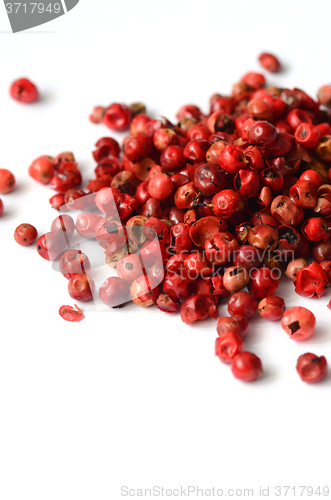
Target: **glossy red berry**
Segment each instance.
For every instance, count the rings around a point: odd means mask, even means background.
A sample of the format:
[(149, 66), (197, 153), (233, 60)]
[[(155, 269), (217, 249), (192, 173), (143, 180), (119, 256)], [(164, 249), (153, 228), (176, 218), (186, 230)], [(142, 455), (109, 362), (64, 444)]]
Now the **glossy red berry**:
[(232, 332), (238, 335), (243, 339), (247, 336), (248, 332), (248, 321), (245, 316), (235, 315), (230, 316), (226, 316), (219, 318), (217, 324), (216, 329), (219, 336), (227, 332)]
[(276, 269), (271, 269), (267, 267), (262, 267), (258, 269), (253, 269), (250, 274), (249, 290), (259, 301), (266, 297), (274, 294), (278, 287), (279, 283), (279, 274)]
[(60, 307), (59, 312), (60, 316), (65, 320), (71, 322), (78, 322), (84, 319), (85, 317), (80, 308), (75, 304), (75, 310), (72, 306), (66, 305), (64, 305)]
[(68, 284), (68, 290), (69, 294), (73, 299), (83, 301), (85, 302), (90, 300), (93, 298), (93, 294), (95, 290), (95, 286), (94, 281), (85, 274), (75, 274), (70, 277)]
[(196, 186), (204, 195), (208, 196), (212, 196), (221, 191), (225, 189), (227, 184), (226, 174), (216, 165), (208, 163), (204, 163), (195, 170), (194, 175), (194, 181)]
[(202, 162), (206, 161), (206, 154), (212, 143), (204, 139), (196, 139), (191, 141), (186, 145), (184, 149), (183, 154), (186, 159), (191, 161), (195, 163)]
[(123, 131), (129, 128), (131, 118), (131, 114), (129, 109), (126, 105), (122, 104), (114, 103), (108, 107), (105, 111), (103, 115), (102, 122), (109, 128), (116, 131)]
[(280, 297), (274, 296), (268, 296), (260, 301), (258, 307), (258, 311), (261, 317), (270, 321), (277, 321), (281, 319), (285, 310), (285, 304), (284, 300)]
[(217, 311), (217, 307), (214, 301), (210, 296), (204, 295), (195, 294), (185, 299), (180, 308), (180, 312), (182, 321), (187, 324), (191, 323), (198, 320), (204, 320), (210, 316), (216, 320), (218, 315)]
[(36, 248), (40, 256), (47, 260), (54, 261), (59, 260), (62, 254), (66, 247), (66, 242), (64, 238), (51, 232), (49, 232), (39, 237), (36, 243)]
[(174, 298), (172, 298), (168, 295), (163, 293), (161, 293), (157, 299), (156, 304), (157, 308), (162, 311), (165, 312), (170, 313), (174, 313), (178, 311), (180, 305), (178, 300)]
[(70, 238), (73, 234), (75, 230), (75, 225), (74, 221), (71, 216), (65, 214), (56, 218), (52, 223), (51, 228), (51, 232), (57, 235), (59, 235), (63, 237)]
[(235, 174), (245, 167), (247, 162), (244, 155), (244, 152), (240, 146), (234, 145), (229, 145), (222, 149), (219, 155), (219, 164), (222, 169), (228, 173)]
[(326, 241), (329, 239), (331, 231), (331, 226), (325, 219), (318, 217), (313, 217), (308, 219), (303, 223), (302, 227), (302, 231), (305, 237), (310, 241), (318, 242), (321, 241)]
[(14, 189), (15, 183), (15, 178), (13, 174), (8, 170), (4, 169), (0, 169), (0, 194), (5, 194), (10, 192)]
[(238, 354), (233, 358), (231, 367), (234, 377), (240, 380), (248, 382), (254, 381), (258, 379), (263, 373), (261, 360), (257, 356), (252, 353), (246, 351)]
[(315, 126), (311, 124), (305, 123), (301, 123), (297, 128), (294, 135), (297, 143), (307, 149), (312, 149), (316, 147), (319, 143), (321, 134), (319, 129)]
[(256, 90), (265, 86), (265, 79), (263, 75), (255, 72), (247, 72), (241, 79), (241, 81), (245, 83), (250, 87), (255, 90)]
[(228, 364), (232, 363), (233, 359), (237, 354), (241, 353), (244, 349), (244, 344), (241, 337), (237, 334), (231, 331), (227, 332), (223, 332), (216, 340), (215, 345), (215, 355), (218, 356), (221, 361)]
[(15, 230), (14, 234), (14, 238), (17, 243), (23, 246), (28, 246), (32, 244), (35, 240), (36, 239), (38, 234), (36, 228), (30, 224), (27, 224), (23, 223), (25, 224), (20, 224)]
[(268, 53), (262, 53), (259, 57), (259, 61), (263, 68), (272, 73), (279, 71), (280, 67), (280, 63), (276, 56), (272, 54)]
[(88, 258), (84, 253), (79, 250), (67, 250), (62, 256), (59, 262), (59, 267), (60, 271), (65, 278), (69, 280), (73, 275), (78, 274), (83, 274), (91, 268), (90, 262)]
[(175, 172), (179, 170), (185, 163), (185, 158), (183, 154), (183, 150), (180, 146), (176, 145), (170, 145), (162, 151), (160, 158), (160, 162), (163, 172)]
[(164, 174), (162, 175), (156, 175), (152, 177), (149, 181), (148, 187), (148, 191), (151, 197), (162, 201), (169, 197), (173, 190), (173, 183), (170, 177)]
[(133, 282), (130, 289), (131, 298), (133, 302), (140, 306), (145, 307), (149, 307), (155, 303), (159, 294), (159, 287), (155, 284), (154, 279), (148, 276), (143, 275)]
[(239, 291), (245, 287), (249, 282), (249, 274), (246, 268), (241, 266), (230, 266), (225, 270), (223, 278), (223, 284), (225, 288), (228, 292), (235, 293)]
[(124, 153), (127, 158), (133, 162), (137, 162), (144, 158), (151, 156), (153, 149), (153, 144), (150, 137), (145, 134), (140, 133), (131, 137), (125, 144), (124, 149)]
[(313, 261), (310, 265), (305, 267), (297, 272), (296, 276), (296, 280), (294, 282), (296, 294), (297, 293), (302, 296), (310, 298), (319, 298), (324, 295), (326, 291), (326, 287), (328, 284), (328, 276), (322, 268), (318, 263)]
[(10, 94), (12, 98), (20, 102), (25, 103), (31, 103), (36, 101), (39, 97), (39, 93), (37, 88), (29, 79), (25, 78), (21, 78), (13, 82), (10, 88)]
[(236, 315), (243, 316), (248, 319), (252, 317), (255, 313), (258, 305), (256, 300), (254, 296), (248, 292), (242, 291), (233, 294), (230, 298), (228, 304), (228, 311), (231, 316)]
[(253, 145), (260, 147), (269, 148), (275, 145), (277, 137), (277, 132), (275, 127), (270, 123), (266, 121), (257, 121), (248, 131), (248, 142)]
[(235, 237), (229, 232), (221, 232), (216, 234), (210, 239), (206, 240), (205, 245), (205, 251), (207, 259), (212, 263), (217, 265), (221, 265), (226, 263), (230, 261), (234, 252), (239, 248), (239, 244)]
[(299, 375), (302, 381), (309, 383), (316, 383), (321, 381), (325, 379), (327, 375), (328, 371), (328, 367), (327, 362), (324, 356), (319, 357), (314, 354), (310, 353), (305, 353), (299, 357), (297, 363), (296, 368)]
[(236, 216), (245, 209), (245, 205), (242, 196), (237, 192), (230, 189), (226, 189), (221, 191), (215, 195), (212, 200), (213, 208), (215, 215), (221, 218), (226, 220)]
[(40, 183), (45, 185), (49, 183), (53, 177), (55, 172), (54, 165), (54, 158), (47, 156), (40, 156), (32, 162), (28, 170), (29, 175), (35, 180)]
[(303, 307), (293, 307), (285, 311), (281, 323), (282, 327), (291, 339), (298, 340), (304, 340), (310, 337), (314, 332), (316, 323), (316, 319), (313, 313), (307, 309)]
[(138, 255), (134, 254), (130, 255), (126, 255), (118, 261), (117, 268), (117, 272), (119, 277), (123, 279), (130, 284), (137, 279), (143, 274), (143, 270), (141, 261)]
[(130, 291), (129, 284), (125, 280), (118, 277), (108, 277), (102, 284), (99, 290), (99, 297), (102, 302), (109, 307), (114, 308), (118, 308), (123, 307), (126, 303), (130, 301)]

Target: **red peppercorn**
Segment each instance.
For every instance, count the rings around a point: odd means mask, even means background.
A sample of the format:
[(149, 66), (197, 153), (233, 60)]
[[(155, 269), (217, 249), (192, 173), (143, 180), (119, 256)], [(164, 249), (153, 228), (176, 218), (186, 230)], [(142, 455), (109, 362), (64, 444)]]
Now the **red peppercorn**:
[(248, 319), (252, 317), (255, 313), (257, 309), (257, 302), (254, 296), (246, 291), (240, 291), (233, 294), (230, 298), (228, 304), (228, 311), (231, 316), (236, 315), (244, 316)]
[(173, 190), (173, 183), (170, 177), (164, 174), (160, 175), (156, 175), (152, 177), (149, 181), (148, 187), (148, 191), (151, 197), (162, 201), (169, 197)]
[(317, 262), (312, 262), (310, 265), (305, 267), (297, 272), (297, 276), (294, 282), (296, 294), (297, 293), (302, 296), (312, 298), (318, 298), (324, 295), (326, 291), (326, 287), (328, 284), (328, 276), (322, 268)]
[(73, 275), (78, 274), (83, 274), (91, 268), (90, 262), (88, 258), (84, 253), (79, 250), (67, 250), (62, 256), (59, 262), (59, 267), (60, 271), (65, 278), (69, 280)]
[(243, 199), (241, 195), (235, 191), (230, 189), (226, 189), (214, 195), (212, 200), (213, 208), (215, 215), (223, 219), (229, 219), (236, 216), (245, 209), (245, 205)]
[(159, 294), (159, 290), (158, 286), (154, 284), (154, 279), (143, 275), (133, 282), (130, 289), (131, 298), (134, 303), (143, 307), (149, 307), (155, 303)]
[(163, 216), (163, 211), (159, 200), (157, 200), (154, 198), (149, 198), (145, 204), (143, 206), (140, 211), (140, 215), (142, 216), (149, 217), (153, 216), (161, 219)]
[(250, 245), (241, 245), (234, 253), (233, 262), (235, 266), (240, 266), (244, 267), (248, 270), (261, 267), (263, 259), (263, 253), (259, 249), (254, 246)]
[(300, 180), (292, 186), (289, 191), (289, 196), (293, 202), (300, 206), (304, 208), (314, 208), (316, 204), (317, 198), (316, 194), (316, 190), (312, 183), (304, 180)]
[(267, 250), (271, 251), (275, 250), (278, 244), (279, 238), (277, 231), (273, 227), (262, 224), (260, 224), (251, 229), (248, 234), (248, 241), (250, 245), (255, 247), (261, 250)]
[(95, 224), (95, 236), (101, 246), (104, 248), (111, 246), (113, 251), (115, 250), (119, 250), (125, 246), (126, 242), (126, 235), (125, 230), (123, 226), (120, 221), (110, 219), (108, 220), (102, 218)]
[(299, 179), (299, 181), (306, 181), (314, 186), (315, 190), (317, 190), (323, 183), (323, 181), (321, 176), (317, 171), (309, 169), (302, 173)]
[(261, 317), (270, 321), (277, 321), (282, 318), (285, 311), (285, 303), (283, 299), (279, 297), (275, 296), (268, 296), (260, 301), (258, 307), (258, 311)]
[(90, 121), (95, 124), (99, 124), (102, 123), (103, 116), (105, 111), (105, 108), (101, 106), (95, 106), (92, 111), (92, 112), (89, 116)]
[(62, 210), (64, 210), (65, 200), (65, 196), (63, 193), (59, 193), (50, 198), (49, 201), (52, 207), (58, 210), (62, 207)]
[(20, 102), (25, 103), (31, 103), (36, 101), (39, 97), (39, 93), (37, 88), (31, 81), (26, 78), (22, 78), (13, 82), (10, 88), (10, 93), (11, 97)]
[(275, 73), (273, 72), (278, 72), (280, 68), (280, 63), (276, 56), (272, 54), (268, 53), (262, 53), (259, 57), (259, 61), (265, 70)]
[(82, 301), (86, 302), (92, 299), (95, 288), (94, 281), (85, 274), (75, 274), (70, 277), (68, 284), (68, 290), (69, 294), (73, 299)]
[(123, 279), (116, 277), (110, 277), (103, 282), (99, 290), (99, 297), (102, 302), (109, 307), (114, 308), (118, 308), (123, 307), (126, 303), (130, 301), (130, 289), (128, 283)]
[[(139, 113), (134, 116), (131, 121), (130, 126), (130, 134), (133, 135), (140, 133), (146, 133), (146, 126), (149, 122), (151, 120), (150, 116), (147, 115), (143, 113)], [(131, 105), (130, 107), (131, 115), (134, 115)]]
[(252, 169), (241, 169), (236, 175), (234, 180), (234, 184), (235, 188), (238, 192), (238, 193), (247, 198), (251, 198), (257, 194), (260, 188), (260, 183), (259, 176), (257, 171)]
[(174, 313), (178, 311), (179, 307), (179, 303), (177, 299), (172, 298), (168, 295), (163, 293), (161, 293), (157, 299), (156, 304), (157, 308), (162, 311), (165, 312), (170, 313)]
[(160, 162), (163, 172), (174, 172), (180, 169), (185, 163), (185, 158), (183, 154), (183, 150), (180, 146), (176, 145), (170, 145), (162, 151), (160, 158)]
[(64, 238), (51, 232), (49, 232), (39, 237), (36, 243), (36, 248), (40, 256), (47, 260), (54, 261), (59, 260), (66, 246), (66, 242)]
[(5, 194), (10, 192), (14, 189), (15, 183), (15, 178), (13, 174), (8, 170), (4, 169), (0, 169), (0, 194)]
[(215, 355), (218, 356), (221, 361), (225, 363), (232, 363), (233, 357), (244, 350), (244, 344), (240, 336), (236, 333), (229, 331), (231, 332), (226, 332), (221, 334), (216, 340), (215, 345)]
[(174, 199), (175, 204), (177, 208), (181, 209), (185, 209), (190, 208), (192, 204), (199, 194), (199, 191), (194, 182), (190, 182), (178, 188), (175, 194)]
[(41, 156), (33, 161), (28, 170), (29, 175), (36, 181), (46, 185), (50, 182), (54, 175), (54, 158), (47, 156)]
[(233, 315), (231, 316), (227, 316), (219, 318), (217, 324), (216, 329), (219, 336), (227, 332), (232, 332), (238, 335), (243, 339), (247, 336), (248, 332), (248, 321), (246, 317), (237, 315)]
[(296, 278), (297, 272), (302, 269), (308, 265), (307, 261), (303, 258), (296, 258), (291, 261), (287, 266), (285, 273), (285, 275), (294, 281)]
[(204, 139), (196, 139), (189, 142), (185, 147), (183, 153), (184, 157), (189, 160), (195, 163), (202, 162), (206, 161), (206, 152), (210, 149), (211, 143)]
[(152, 153), (153, 145), (151, 139), (145, 134), (141, 133), (131, 137), (126, 143), (124, 147), (124, 153), (127, 158), (133, 162), (137, 162), (146, 157), (150, 157)]
[(116, 131), (123, 131), (130, 127), (129, 126), (131, 118), (131, 114), (129, 109), (126, 105), (122, 104), (114, 103), (107, 108), (104, 113), (103, 117), (102, 122), (109, 128)]
[(200, 320), (204, 320), (210, 316), (216, 320), (218, 315), (217, 311), (217, 307), (213, 299), (207, 295), (203, 295), (195, 294), (185, 299), (180, 308), (181, 319), (184, 323), (189, 324), (195, 321)]
[(171, 227), (170, 236), (170, 249), (176, 253), (187, 252), (191, 250), (192, 245), (192, 241), (190, 237), (190, 225), (185, 223), (179, 223)]
[(0, 197), (0, 216), (2, 215), (4, 210), (4, 206), (2, 201)]
[(283, 225), (287, 225), (295, 227), (301, 222), (304, 216), (303, 212), (302, 207), (298, 207), (289, 197), (283, 195), (279, 195), (272, 201), (271, 208), (271, 214), (279, 223)]
[(75, 304), (75, 309), (71, 306), (68, 305), (64, 305), (60, 307), (59, 312), (60, 316), (67, 321), (72, 322), (78, 322), (85, 318), (84, 314), (83, 314), (81, 309)]
[(229, 173), (234, 174), (238, 172), (244, 167), (247, 162), (244, 155), (242, 148), (236, 145), (232, 144), (227, 146), (220, 152), (219, 157), (219, 164), (222, 169)]
[(306, 220), (302, 226), (302, 231), (303, 233), (309, 241), (319, 242), (320, 241), (325, 241), (329, 239), (331, 231), (331, 226), (325, 219), (318, 217), (313, 217)]
[(226, 188), (227, 183), (226, 174), (217, 166), (213, 164), (204, 163), (195, 170), (194, 175), (194, 181), (196, 186), (201, 192), (207, 196), (213, 196), (218, 192)]
[(252, 353), (246, 351), (237, 354), (232, 361), (232, 372), (235, 378), (244, 381), (249, 382), (257, 380), (262, 374), (262, 364), (260, 360), (257, 356)]
[(272, 108), (270, 104), (264, 100), (260, 99), (253, 99), (248, 103), (247, 107), (247, 111), (250, 116), (256, 120), (268, 120), (269, 122), (273, 122), (274, 120), (274, 113)]
[(166, 149), (169, 146), (173, 144), (178, 144), (178, 137), (175, 131), (168, 128), (161, 128), (154, 133), (153, 140), (154, 145), (157, 150), (162, 151)]
[(51, 185), (57, 192), (61, 193), (65, 193), (69, 190), (79, 186), (82, 182), (82, 178), (80, 172), (78, 168), (77, 163), (73, 162), (64, 162), (57, 172), (57, 174), (52, 177), (51, 181)]
[(318, 90), (318, 94), (317, 94), (319, 102), (323, 105), (329, 108), (331, 108), (331, 85), (324, 85)]
[(319, 382), (325, 379), (327, 375), (328, 371), (327, 361), (324, 356), (319, 357), (314, 354), (310, 353), (302, 354), (298, 359), (296, 367), (298, 373), (302, 381), (309, 383), (314, 383)]
[(250, 87), (255, 90), (256, 90), (265, 86), (265, 79), (263, 75), (258, 73), (252, 72), (250, 72), (246, 74), (241, 78), (241, 81), (245, 83)]
[(265, 121), (257, 121), (248, 131), (248, 142), (253, 145), (266, 148), (270, 148), (276, 144), (277, 132), (275, 128), (272, 124)]
[(187, 138), (191, 141), (197, 139), (208, 139), (210, 135), (210, 131), (203, 123), (199, 123), (191, 126), (187, 132)]
[(14, 238), (17, 243), (23, 246), (28, 246), (32, 244), (35, 240), (37, 237), (37, 233), (38, 235), (36, 228), (30, 224), (27, 224), (23, 223), (25, 224), (20, 224), (15, 230), (14, 234)]
[(307, 309), (303, 307), (293, 307), (285, 311), (281, 323), (282, 327), (291, 339), (300, 340), (304, 340), (308, 338), (313, 334), (315, 329), (316, 321), (315, 317), (313, 313)]
[(171, 297), (171, 298), (181, 300), (186, 299), (191, 293), (190, 287), (191, 281), (187, 277), (185, 273), (178, 274), (173, 272), (167, 272), (163, 285), (163, 292)]
[(235, 237), (229, 232), (223, 232), (215, 234), (211, 239), (206, 240), (205, 245), (205, 251), (207, 259), (212, 263), (217, 265), (221, 265), (226, 263), (230, 261), (234, 252), (239, 248), (239, 244)]
[(317, 127), (311, 124), (305, 123), (301, 123), (297, 128), (294, 135), (297, 143), (307, 149), (312, 149), (316, 147), (319, 143), (320, 137), (321, 136), (320, 131)]
[(190, 254), (185, 258), (184, 262), (184, 266), (187, 271), (187, 277), (192, 280), (202, 277), (210, 275), (212, 272), (212, 268), (207, 260), (205, 256), (197, 252)]
[(73, 234), (75, 230), (75, 225), (74, 221), (71, 216), (65, 214), (60, 216), (53, 220), (51, 227), (51, 232), (55, 234), (63, 237), (70, 238)]

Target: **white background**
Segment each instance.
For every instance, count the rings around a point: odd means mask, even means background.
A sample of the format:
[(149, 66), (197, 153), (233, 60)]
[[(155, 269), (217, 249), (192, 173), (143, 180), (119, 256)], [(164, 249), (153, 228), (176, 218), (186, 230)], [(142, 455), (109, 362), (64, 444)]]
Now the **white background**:
[[(295, 369), (297, 357), (307, 351), (326, 355), (331, 365), (330, 312), (326, 307), (331, 292), (319, 301), (301, 299), (293, 293), (291, 283), (285, 280), (279, 290), (288, 306), (305, 305), (318, 317), (315, 337), (300, 344), (290, 340), (279, 326), (256, 318), (251, 321), (247, 347), (262, 358), (265, 374), (257, 383), (245, 384), (233, 379), (229, 368), (214, 357), (215, 321), (189, 326), (182, 324), (179, 316), (164, 315), (154, 307), (147, 310), (131, 305), (123, 309), (97, 313), (85, 304), (86, 319), (80, 324), (66, 323), (56, 312), (62, 304), (73, 304), (66, 290), (67, 282), (30, 248), (19, 247), (13, 240), (14, 227), (23, 222), (33, 223), (43, 235), (56, 215), (47, 202), (53, 191), (34, 182), (26, 173), (30, 162), (39, 155), (74, 150), (85, 179), (93, 178), (94, 163), (91, 154), (95, 141), (110, 131), (90, 124), (87, 117), (93, 105), (140, 100), (146, 103), (150, 114), (173, 117), (181, 104), (194, 102), (207, 112), (209, 96), (216, 91), (226, 93), (247, 70), (258, 70), (257, 55), (262, 51), (274, 51), (285, 67), (283, 74), (267, 76), (269, 84), (300, 86), (314, 96), (319, 86), (330, 81), (330, 1), (285, 1), (137, 1), (81, 0), (76, 8), (58, 20), (25, 33), (11, 35), (4, 7), (0, 5), (1, 80), (0, 87), (1, 167), (14, 171), (18, 185), (13, 193), (2, 196), (6, 211), (1, 219), (0, 314), (0, 500), (92, 500), (119, 499), (121, 485), (133, 488), (195, 486), (206, 488), (254, 488), (257, 499), (259, 486), (271, 485), (270, 498), (274, 498), (274, 485), (330, 486), (330, 405), (331, 377), (317, 387), (301, 383)], [(8, 98), (10, 81), (25, 75), (37, 83), (43, 97), (39, 103), (27, 107)], [(223, 304), (219, 315), (227, 314)]]

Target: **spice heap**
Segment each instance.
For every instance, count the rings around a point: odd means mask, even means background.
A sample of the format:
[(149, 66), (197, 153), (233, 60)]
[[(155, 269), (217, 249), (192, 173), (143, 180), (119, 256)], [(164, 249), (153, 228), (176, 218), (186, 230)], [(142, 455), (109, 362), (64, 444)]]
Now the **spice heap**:
[[(285, 310), (284, 299), (275, 296), (281, 276), (293, 282), (296, 293), (304, 297), (321, 298), (331, 284), (331, 88), (328, 84), (320, 88), (316, 102), (301, 89), (268, 87), (262, 74), (250, 72), (234, 85), (231, 96), (216, 94), (210, 98), (210, 111), (205, 115), (195, 104), (184, 105), (178, 110), (176, 123), (151, 117), (140, 102), (129, 106), (117, 103), (95, 107), (90, 117), (92, 123), (100, 123), (117, 132), (129, 130), (121, 147), (114, 138), (104, 137), (97, 141), (93, 156), (96, 162), (95, 179), (88, 181), (86, 192), (81, 189), (82, 178), (73, 154), (67, 151), (55, 157), (42, 156), (33, 161), (29, 169), (31, 177), (43, 184), (49, 184), (57, 193), (49, 200), (54, 209), (83, 211), (74, 221), (70, 215), (61, 215), (52, 222), (51, 231), (37, 240), (37, 252), (47, 260), (60, 259), (60, 270), (68, 280), (69, 296), (78, 301), (91, 300), (96, 287), (88, 272), (90, 265), (88, 257), (79, 250), (67, 248), (68, 237), (76, 230), (83, 238), (95, 238), (104, 251), (106, 262), (117, 271), (118, 277), (109, 277), (99, 288), (99, 299), (109, 307), (121, 307), (130, 300), (143, 307), (155, 305), (161, 312), (179, 313), (186, 324), (209, 317), (218, 318), (218, 304), (227, 298), (229, 316), (217, 319), (216, 355), (224, 362), (231, 364), (234, 376), (245, 381), (256, 380), (262, 373), (262, 363), (254, 354), (244, 351), (244, 340), (248, 330), (248, 320), (257, 312), (269, 321), (281, 321), (282, 327), (291, 339), (302, 340), (314, 334), (315, 316), (302, 306)], [(327, 372), (326, 358), (307, 353), (299, 358), (297, 368), (301, 378), (309, 383), (324, 379)], [(37, 237), (30, 225), (24, 223), (15, 232), (16, 241), (26, 244)], [(266, 70), (277, 71), (281, 65), (272, 54), (262, 54), (259, 59)], [(79, 308), (72, 312), (69, 306), (63, 306), (65, 319), (76, 321), (84, 318)]]

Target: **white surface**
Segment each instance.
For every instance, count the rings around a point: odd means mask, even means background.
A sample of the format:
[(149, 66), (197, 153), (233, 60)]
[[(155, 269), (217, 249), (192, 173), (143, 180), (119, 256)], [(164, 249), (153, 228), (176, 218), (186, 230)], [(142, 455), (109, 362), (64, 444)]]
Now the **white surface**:
[[(271, 84), (302, 87), (314, 96), (319, 85), (330, 81), (330, 2), (286, 1), (271, 2), (179, 1), (81, 1), (75, 9), (58, 20), (30, 32), (10, 35), (4, 8), (0, 6), (1, 77), (0, 86), (1, 120), (1, 166), (15, 172), (18, 186), (12, 194), (2, 196), (7, 211), (1, 219), (0, 332), (0, 500), (100, 500), (121, 498), (120, 486), (135, 488), (192, 486), (224, 488), (253, 488), (257, 499), (259, 486), (270, 486), (270, 498), (275, 498), (274, 485), (326, 486), (329, 480), (330, 418), (330, 378), (318, 387), (301, 383), (294, 368), (299, 355), (308, 351), (326, 355), (331, 365), (329, 293), (320, 301), (304, 300), (295, 295), (289, 282), (283, 282), (279, 290), (289, 307), (303, 304), (317, 314), (317, 331), (312, 339), (298, 344), (290, 340), (280, 327), (256, 318), (251, 322), (246, 346), (262, 358), (265, 374), (261, 380), (248, 386), (233, 379), (229, 368), (214, 358), (215, 323), (211, 321), (186, 327), (177, 316), (166, 315), (153, 308), (147, 311), (131, 305), (124, 309), (95, 314), (85, 305), (86, 319), (79, 325), (64, 322), (57, 313), (60, 305), (73, 302), (66, 293), (66, 282), (31, 248), (19, 247), (12, 238), (15, 227), (24, 221), (36, 225), (40, 234), (47, 231), (54, 214), (47, 202), (53, 191), (36, 184), (26, 173), (30, 161), (41, 154), (55, 154), (63, 150), (74, 150), (86, 180), (94, 175), (91, 151), (96, 140), (110, 131), (90, 124), (87, 118), (94, 104), (140, 100), (146, 102), (149, 112), (172, 117), (181, 104), (194, 102), (206, 110), (209, 96), (216, 91), (229, 92), (232, 83), (248, 70), (258, 70), (257, 55), (262, 51), (275, 51), (287, 70), (280, 75), (267, 77)], [(22, 106), (8, 98), (8, 86), (13, 79), (26, 75), (37, 83), (44, 97), (36, 106)], [(219, 315), (227, 314), (223, 304)]]

